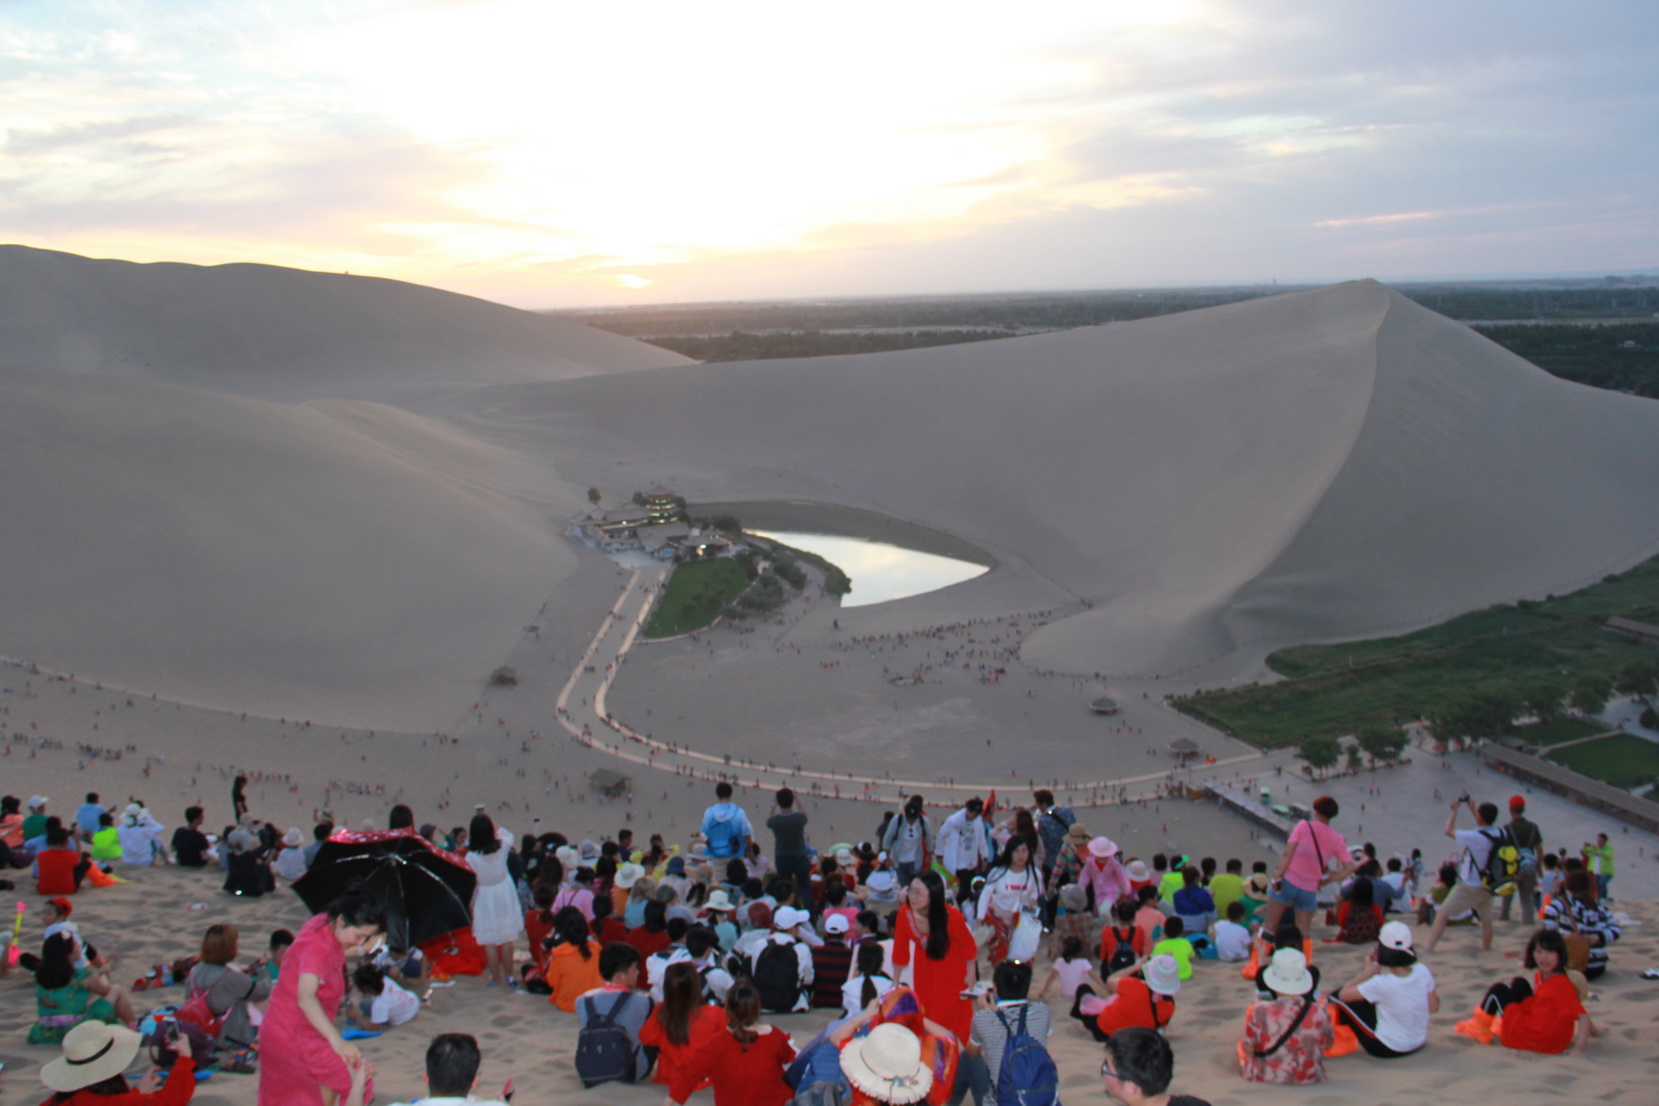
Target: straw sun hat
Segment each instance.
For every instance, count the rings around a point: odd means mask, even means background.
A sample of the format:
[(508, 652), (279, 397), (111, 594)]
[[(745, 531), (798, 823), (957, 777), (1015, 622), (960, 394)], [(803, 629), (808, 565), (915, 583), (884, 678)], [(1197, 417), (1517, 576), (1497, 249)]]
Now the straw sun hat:
[(55, 1092), (73, 1092), (122, 1074), (138, 1054), (141, 1041), (140, 1034), (121, 1026), (95, 1022), (84, 1022), (69, 1031), (62, 1041), (63, 1056), (44, 1065), (41, 1071), (41, 1082)]
[(905, 1104), (920, 1102), (926, 1097), (933, 1081), (933, 1072), (921, 1061), (921, 1043), (914, 1033), (899, 1023), (888, 1022), (877, 1026), (864, 1038), (851, 1040), (840, 1053), (840, 1063), (843, 1072), (854, 1087), (882, 1103)]

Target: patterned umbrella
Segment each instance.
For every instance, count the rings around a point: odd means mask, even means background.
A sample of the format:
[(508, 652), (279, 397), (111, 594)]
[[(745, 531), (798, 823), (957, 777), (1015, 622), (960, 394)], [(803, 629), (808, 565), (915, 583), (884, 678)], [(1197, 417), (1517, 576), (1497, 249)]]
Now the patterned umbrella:
[(387, 942), (394, 948), (407, 949), (471, 924), (469, 905), (477, 878), (461, 857), (439, 848), (413, 830), (407, 829), (374, 831), (338, 830), (321, 846), (309, 870), (293, 886), (309, 909), (319, 912), (348, 891), (359, 889), (381, 896), (387, 916)]

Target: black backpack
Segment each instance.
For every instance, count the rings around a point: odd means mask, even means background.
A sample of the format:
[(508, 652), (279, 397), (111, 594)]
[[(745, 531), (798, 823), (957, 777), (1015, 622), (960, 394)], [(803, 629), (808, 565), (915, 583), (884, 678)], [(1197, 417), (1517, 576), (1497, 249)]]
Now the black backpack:
[(605, 1082), (616, 1081), (631, 1084), (636, 1082), (637, 1066), (637, 1048), (626, 1029), (616, 1023), (617, 1016), (633, 996), (631, 992), (619, 992), (611, 1007), (604, 1015), (600, 1015), (594, 997), (584, 997), (582, 1001), (586, 1007), (587, 1023), (579, 1032), (575, 1057), (575, 1070), (587, 1089)]
[(762, 1010), (773, 1013), (792, 1012), (802, 992), (798, 959), (793, 942), (782, 943), (769, 939), (756, 960), (754, 971), (754, 982), (759, 994)]
[(1480, 884), (1488, 890), (1494, 890), (1513, 881), (1512, 875), (1506, 871), (1506, 861), (1500, 852), (1506, 847), (1513, 849), (1514, 844), (1513, 837), (1507, 828), (1493, 827), (1482, 827), (1479, 831), (1491, 844), (1484, 864), (1479, 868)]
[(1117, 927), (1112, 926), (1112, 932), (1117, 941), (1104, 970), (1104, 975), (1109, 975), (1132, 965), (1138, 960), (1133, 945), (1136, 930), (1134, 926), (1128, 927), (1128, 938), (1118, 932)]

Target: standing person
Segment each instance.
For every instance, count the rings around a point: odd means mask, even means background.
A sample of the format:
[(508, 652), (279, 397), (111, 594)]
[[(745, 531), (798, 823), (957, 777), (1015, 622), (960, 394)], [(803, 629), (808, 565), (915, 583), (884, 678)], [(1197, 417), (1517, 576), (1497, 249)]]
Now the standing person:
[(246, 776), (238, 775), (233, 782), (232, 799), (234, 821), (239, 824), (247, 814), (249, 809), (245, 793), (248, 781)]
[(1066, 836), (1070, 828), (1076, 821), (1076, 816), (1069, 806), (1056, 805), (1053, 793), (1045, 788), (1034, 791), (1034, 805), (1033, 814), (1040, 847), (1034, 847), (1034, 853), (1039, 859), (1045, 871), (1057, 862)]
[(954, 812), (941, 823), (938, 836), (940, 856), (945, 868), (955, 876), (958, 882), (958, 906), (970, 895), (970, 886), (974, 878), (985, 870), (992, 856), (986, 824), (983, 818), (984, 801), (976, 796), (968, 800), (964, 807)]
[(1160, 1034), (1150, 1029), (1131, 1027), (1115, 1032), (1106, 1042), (1106, 1056), (1101, 1069), (1107, 1096), (1126, 1106), (1210, 1106), (1206, 1101), (1190, 1095), (1172, 1095), (1167, 1092), (1173, 1075), (1174, 1057), (1170, 1046)]
[(943, 880), (936, 872), (926, 871), (909, 882), (905, 902), (898, 912), (893, 949), (893, 962), (897, 968), (911, 967), (914, 992), (925, 1016), (949, 1029), (960, 1041), (968, 1038), (974, 1007), (961, 994), (972, 985), (978, 948), (960, 910), (948, 904)]
[(1271, 999), (1254, 1001), (1247, 1012), (1244, 1036), (1239, 1050), (1243, 1077), (1248, 1081), (1286, 1085), (1303, 1085), (1323, 1082), (1326, 1076), (1323, 1064), (1324, 1051), (1334, 1043), (1334, 1033), (1327, 1007), (1315, 1001), (1313, 978), (1301, 949), (1278, 949), (1259, 976), (1258, 984), (1272, 995)]
[[(258, 1106), (335, 1106), (353, 1091), (353, 1069), (364, 1063), (358, 1048), (341, 1036), (334, 1023), (344, 994), (347, 957), (384, 930), (385, 914), (379, 901), (360, 892), (345, 895), (305, 923), (287, 954), (260, 1029)], [(362, 1090), (372, 1099), (372, 1083)]]
[(1595, 845), (1585, 843), (1580, 852), (1596, 881), (1598, 898), (1603, 901), (1612, 902), (1609, 889), (1610, 882), (1614, 875), (1614, 850), (1606, 833), (1599, 833)]
[(1306, 939), (1312, 940), (1312, 927), (1320, 889), (1325, 883), (1344, 879), (1355, 870), (1344, 837), (1328, 825), (1339, 813), (1339, 804), (1330, 796), (1322, 796), (1313, 803), (1313, 818), (1300, 821), (1291, 833), (1269, 890), (1269, 898), (1264, 910), (1260, 937), (1270, 947), (1286, 909), (1293, 910), (1296, 925)]
[(883, 835), (882, 846), (894, 867), (899, 885), (906, 886), (919, 874), (927, 868), (928, 858), (933, 850), (933, 833), (931, 823), (923, 813), (924, 801), (920, 795), (912, 794), (907, 799), (900, 815), (891, 819)]
[(717, 802), (706, 810), (701, 825), (701, 831), (708, 844), (708, 856), (719, 859), (742, 858), (748, 853), (748, 844), (754, 834), (747, 815), (741, 807), (731, 801), (733, 790), (730, 783), (722, 781), (716, 787)]
[(1537, 890), (1543, 840), (1541, 830), (1525, 817), (1526, 801), (1522, 795), (1513, 795), (1508, 804), (1511, 817), (1508, 829), (1511, 842), (1517, 849), (1515, 881), (1517, 886), (1514, 893), (1503, 897), (1499, 918), (1509, 921), (1514, 900), (1520, 900), (1522, 923), (1529, 926), (1537, 919), (1539, 906)]
[(1022, 913), (1037, 912), (1043, 899), (1043, 887), (1040, 872), (1034, 860), (1034, 843), (1023, 836), (1013, 836), (988, 875), (980, 895), (977, 916), (980, 922), (990, 928), (989, 960), (993, 968), (1008, 958), (1010, 945)]
[(1440, 1003), (1432, 972), (1418, 961), (1412, 948), (1412, 933), (1407, 923), (1396, 921), (1383, 925), (1377, 946), (1373, 948), (1358, 976), (1335, 994), (1330, 1003), (1335, 1019), (1353, 1029), (1361, 1046), (1374, 1058), (1394, 1058), (1411, 1054), (1425, 1045), (1432, 1015), (1439, 1011)]
[(713, 1084), (715, 1106), (784, 1106), (795, 1095), (783, 1075), (796, 1054), (787, 1034), (773, 1026), (762, 1024), (760, 995), (751, 981), (739, 980), (730, 987), (725, 1007), (725, 1028), (700, 1048), (673, 1078), (667, 1101), (679, 1106), (705, 1081)]
[(783, 787), (776, 792), (773, 811), (767, 819), (766, 826), (773, 833), (774, 845), (773, 861), (778, 874), (792, 879), (800, 899), (810, 914), (816, 914), (811, 881), (811, 861), (807, 849), (806, 836), (807, 814), (796, 809), (797, 797), (791, 788)]
[(468, 832), (470, 846), (464, 860), (477, 876), (471, 907), (473, 936), (484, 951), (490, 977), (488, 986), (507, 985), (517, 989), (517, 980), (512, 977), (514, 943), (523, 930), (523, 912), (516, 888), (508, 871), (508, 859), (516, 838), (507, 828), (497, 826), (487, 813), (474, 814)]
[[(1444, 833), (1464, 847), (1457, 869), (1458, 882), (1451, 889), (1438, 910), (1424, 949), (1425, 953), (1432, 953), (1453, 916), (1472, 910), (1478, 911), (1484, 951), (1491, 948), (1494, 929), (1491, 889), (1485, 886), (1483, 875), (1492, 852), (1502, 843), (1503, 831), (1492, 829), (1499, 815), (1496, 805), (1489, 802), (1477, 806), (1466, 795), (1452, 804)], [(1476, 818), (1476, 829), (1456, 830), (1459, 805), (1467, 805)]]
[(1133, 895), (1132, 880), (1120, 860), (1118, 846), (1106, 836), (1096, 836), (1087, 843), (1087, 858), (1080, 868), (1077, 877), (1079, 885), (1083, 886), (1092, 902), (1092, 909), (1098, 916), (1111, 917), (1116, 902)]

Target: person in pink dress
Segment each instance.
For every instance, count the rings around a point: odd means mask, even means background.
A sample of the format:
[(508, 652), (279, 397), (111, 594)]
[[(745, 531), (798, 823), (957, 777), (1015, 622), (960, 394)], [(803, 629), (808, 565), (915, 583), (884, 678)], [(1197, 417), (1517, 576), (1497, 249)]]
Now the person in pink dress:
[[(288, 952), (260, 1031), (258, 1106), (338, 1106), (352, 1091), (352, 1069), (364, 1062), (357, 1047), (344, 1039), (333, 1023), (345, 992), (345, 959), (385, 929), (385, 912), (377, 898), (360, 892), (344, 895), (305, 923)], [(372, 1082), (365, 1088), (364, 1101), (373, 1100)]]

